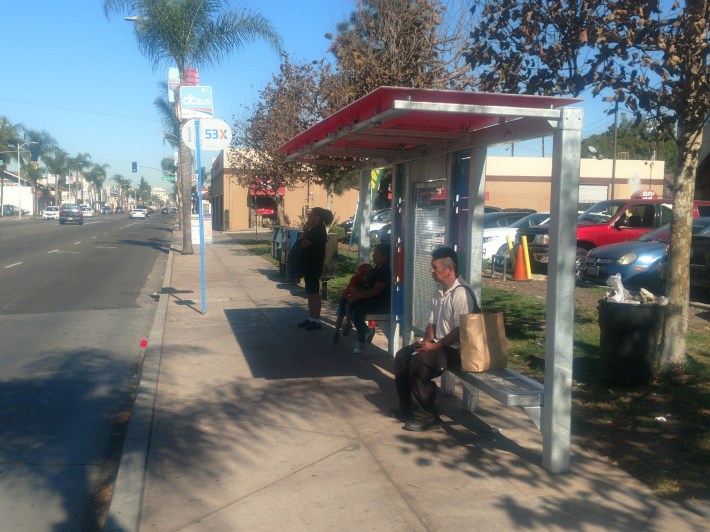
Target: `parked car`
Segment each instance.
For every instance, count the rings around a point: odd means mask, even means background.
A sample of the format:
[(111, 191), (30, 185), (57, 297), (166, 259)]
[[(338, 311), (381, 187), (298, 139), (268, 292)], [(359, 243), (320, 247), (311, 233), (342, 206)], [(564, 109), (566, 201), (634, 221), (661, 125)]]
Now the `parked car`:
[(710, 224), (693, 236), (691, 243), (690, 272), (690, 284), (695, 287), (704, 288), (710, 292)]
[(489, 259), (495, 254), (503, 254), (507, 249), (507, 237), (514, 241), (519, 229), (524, 229), (541, 224), (549, 222), (549, 212), (541, 212), (527, 215), (513, 222), (508, 227), (492, 227), (484, 228), (483, 233), (483, 259)]
[(115, 210), (115, 213), (118, 214), (124, 214), (124, 208), (120, 206), (117, 206)]
[(80, 206), (76, 204), (62, 204), (59, 213), (59, 224), (62, 225), (66, 223), (75, 223), (81, 225), (83, 224), (83, 214), (82, 210)]
[[(579, 273), (588, 251), (598, 246), (635, 240), (641, 236), (669, 222), (671, 218), (672, 200), (668, 199), (616, 199), (599, 202), (588, 209), (578, 218), (576, 251), (577, 269)], [(524, 230), (529, 246), (531, 263), (535, 266), (546, 266), (548, 261), (549, 225), (541, 225)], [(695, 201), (693, 207), (693, 217), (710, 216), (710, 201)]]
[(519, 211), (510, 212), (504, 211), (485, 213), (483, 216), (483, 229), (498, 227), (508, 227), (513, 223), (529, 215), (529, 212)]
[(3, 214), (5, 216), (10, 216), (19, 214), (19, 212), (17, 208), (13, 205), (9, 204), (6, 204), (2, 206)]
[(42, 212), (42, 217), (44, 220), (53, 219), (59, 219), (59, 210), (60, 210), (58, 206), (47, 206)]
[[(617, 273), (621, 275), (622, 282), (626, 288), (636, 290), (643, 288), (657, 294), (665, 293), (665, 268), (670, 242), (670, 224), (667, 224), (633, 241), (600, 246), (589, 251), (584, 261), (580, 277), (584, 280), (598, 284), (605, 284), (607, 279)], [(693, 219), (692, 228), (693, 238), (705, 230), (710, 228), (710, 217), (702, 217)]]
[(145, 220), (148, 217), (147, 210), (139, 207), (136, 207), (129, 212), (128, 217), (130, 219), (141, 219)]
[(113, 214), (113, 209), (109, 206), (103, 206), (101, 209), (101, 214)]
[(384, 226), (390, 222), (391, 218), (391, 208), (387, 208), (372, 212), (370, 216), (370, 236), (376, 235)]
[(94, 212), (92, 208), (86, 205), (82, 205), (81, 208), (84, 217), (92, 217), (94, 216)]

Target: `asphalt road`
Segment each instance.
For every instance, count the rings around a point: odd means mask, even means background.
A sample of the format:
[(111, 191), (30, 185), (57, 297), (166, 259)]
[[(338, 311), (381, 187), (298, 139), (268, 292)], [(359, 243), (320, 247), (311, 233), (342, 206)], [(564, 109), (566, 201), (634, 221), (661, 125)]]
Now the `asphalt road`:
[(102, 522), (99, 513), (108, 497), (120, 450), (125, 423), (142, 355), (140, 339), (149, 335), (157, 304), (150, 294), (161, 290), (174, 216), (154, 215), (147, 220), (129, 220), (121, 214), (87, 218), (81, 227), (40, 220), (0, 220), (0, 530), (28, 532), (97, 530)]

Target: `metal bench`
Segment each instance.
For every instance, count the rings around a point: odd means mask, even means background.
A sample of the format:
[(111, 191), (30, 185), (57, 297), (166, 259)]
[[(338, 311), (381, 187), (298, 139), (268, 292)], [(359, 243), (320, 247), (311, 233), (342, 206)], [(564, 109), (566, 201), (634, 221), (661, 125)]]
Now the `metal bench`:
[(455, 389), (456, 377), (461, 378), (463, 389), (463, 408), (471, 413), (479, 409), (479, 389), (505, 406), (521, 407), (540, 430), (544, 390), (544, 385), (536, 381), (507, 368), (480, 372), (467, 372), (457, 369), (446, 369), (441, 378), (441, 389), (443, 394), (453, 394)]
[(377, 322), (378, 326), (386, 337), (388, 341), (388, 351), (393, 357), (396, 351), (396, 347), (393, 341), (393, 329), (389, 314), (371, 314), (366, 314), (365, 318), (366, 322), (375, 321)]

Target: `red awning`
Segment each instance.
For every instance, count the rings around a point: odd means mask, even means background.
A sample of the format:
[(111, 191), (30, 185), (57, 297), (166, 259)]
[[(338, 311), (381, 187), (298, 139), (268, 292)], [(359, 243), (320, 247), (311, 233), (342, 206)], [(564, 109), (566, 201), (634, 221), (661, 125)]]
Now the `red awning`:
[(490, 133), (495, 132), (502, 142), (551, 132), (548, 120), (558, 118), (559, 113), (551, 110), (582, 100), (567, 98), (526, 95), (498, 94), (391, 87), (381, 87), (342, 109), (295, 137), (279, 148), (278, 152), (286, 155), (288, 159), (319, 164), (356, 164), (365, 159), (395, 160), (411, 152), (411, 159), (443, 151), (455, 151), (457, 143), (468, 146), (474, 144), (470, 141), (477, 133), (487, 131), (486, 145), (495, 142), (498, 137), (491, 140)]

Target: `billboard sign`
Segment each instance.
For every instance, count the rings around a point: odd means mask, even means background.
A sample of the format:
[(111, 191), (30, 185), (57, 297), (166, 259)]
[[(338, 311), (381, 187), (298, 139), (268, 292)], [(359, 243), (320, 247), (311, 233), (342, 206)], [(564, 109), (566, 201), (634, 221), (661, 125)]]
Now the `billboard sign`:
[(213, 109), (212, 88), (209, 86), (180, 86), (180, 95), (181, 115), (183, 119), (198, 118), (211, 118), (213, 114)]

